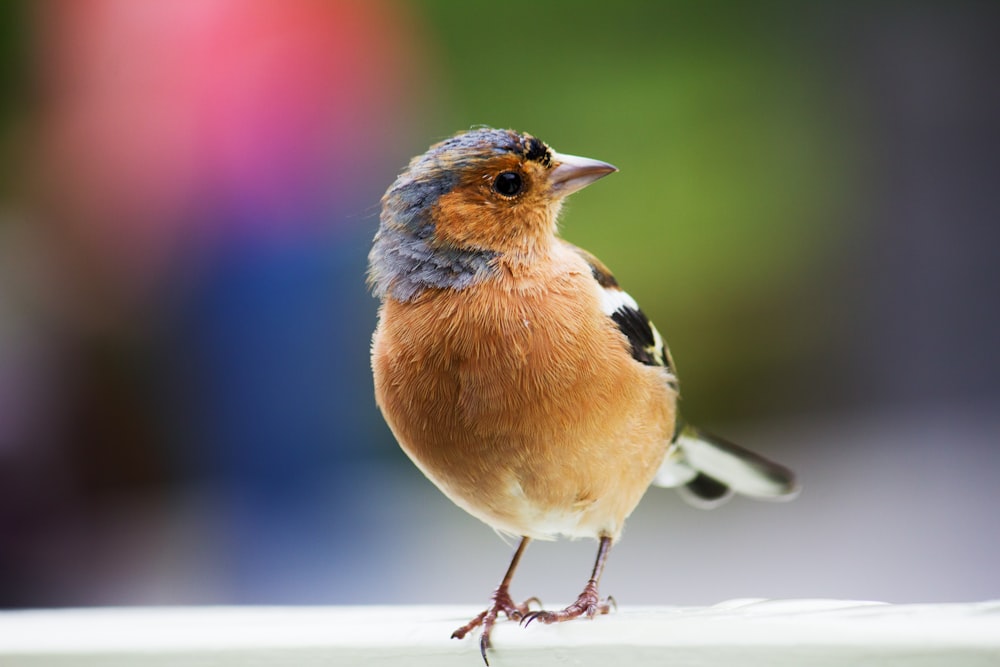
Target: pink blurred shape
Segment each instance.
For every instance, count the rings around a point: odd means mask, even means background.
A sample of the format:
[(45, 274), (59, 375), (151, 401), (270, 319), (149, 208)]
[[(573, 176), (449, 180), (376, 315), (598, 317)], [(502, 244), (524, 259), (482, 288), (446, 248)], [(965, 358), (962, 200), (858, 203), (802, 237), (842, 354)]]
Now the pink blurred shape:
[[(379, 162), (395, 156), (391, 148), (406, 120), (407, 101), (420, 94), (417, 39), (396, 5), (383, 2), (328, 2), (317, 0), (175, 0), (171, 2), (136, 2), (132, 0), (80, 0), (43, 5), (39, 18), (43, 69), (42, 188), (49, 217), (79, 268), (110, 278), (145, 281), (165, 271), (185, 249), (237, 235), (301, 234), (312, 228), (359, 221), (370, 202), (356, 202)], [(360, 214), (335, 221), (329, 212), (346, 204)]]

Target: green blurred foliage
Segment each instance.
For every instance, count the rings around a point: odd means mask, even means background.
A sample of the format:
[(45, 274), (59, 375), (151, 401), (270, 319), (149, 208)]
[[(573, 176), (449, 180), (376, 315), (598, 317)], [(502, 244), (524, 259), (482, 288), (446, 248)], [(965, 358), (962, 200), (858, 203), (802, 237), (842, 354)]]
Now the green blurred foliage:
[(633, 2), (551, 2), (457, 3), (446, 0), (423, 0), (414, 6), (424, 17), (441, 71), (439, 113), (432, 122), (430, 141), (479, 123), (532, 132), (562, 151), (612, 161), (622, 172), (573, 197), (563, 215), (563, 236), (601, 256), (667, 336), (679, 364), (689, 416), (710, 415), (717, 421), (813, 407), (796, 401), (813, 365), (820, 363), (835, 314), (821, 296), (824, 271), (834, 260), (846, 227), (843, 219), (850, 200), (850, 146), (838, 126), (843, 109), (811, 44), (818, 21), (805, 3)]
[(31, 44), (28, 17), (29, 7), (22, 1), (8, 0), (0, 4), (0, 89), (3, 93), (0, 97), (0, 126), (5, 125), (15, 113), (23, 112), (31, 85), (29, 68), (24, 65), (28, 61)]
[[(0, 157), (0, 198), (10, 199), (23, 187), (23, 166), (15, 156), (23, 156), (24, 125), (30, 117), (29, 112), (35, 99), (33, 61), (33, 46), (29, 4), (21, 0), (7, 0), (0, 3)], [(0, 226), (6, 223), (0, 215)]]

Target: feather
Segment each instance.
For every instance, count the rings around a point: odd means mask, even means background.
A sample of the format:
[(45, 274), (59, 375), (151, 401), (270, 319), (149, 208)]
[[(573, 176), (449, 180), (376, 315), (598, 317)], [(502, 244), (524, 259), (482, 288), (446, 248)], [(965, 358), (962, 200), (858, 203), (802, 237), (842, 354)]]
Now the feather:
[[(685, 424), (679, 429), (676, 439), (677, 453), (667, 458), (654, 479), (654, 485), (670, 487), (682, 486), (685, 490), (682, 495), (700, 506), (704, 500), (716, 505), (727, 496), (714, 486), (727, 487), (737, 493), (758, 499), (785, 500), (792, 498), (798, 493), (798, 486), (793, 473), (788, 469), (740, 446), (689, 425)], [(693, 471), (694, 475), (682, 475), (677, 472), (685, 469)]]

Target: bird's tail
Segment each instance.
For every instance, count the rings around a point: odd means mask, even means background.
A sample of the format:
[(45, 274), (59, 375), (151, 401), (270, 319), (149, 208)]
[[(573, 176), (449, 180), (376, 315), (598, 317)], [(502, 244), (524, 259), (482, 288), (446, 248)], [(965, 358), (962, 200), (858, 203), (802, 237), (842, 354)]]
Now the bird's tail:
[(757, 499), (768, 500), (787, 500), (795, 496), (799, 489), (792, 471), (749, 450), (687, 424), (681, 424), (673, 445), (652, 484), (667, 487), (676, 487), (684, 499), (697, 507), (710, 508), (728, 500), (734, 492)]

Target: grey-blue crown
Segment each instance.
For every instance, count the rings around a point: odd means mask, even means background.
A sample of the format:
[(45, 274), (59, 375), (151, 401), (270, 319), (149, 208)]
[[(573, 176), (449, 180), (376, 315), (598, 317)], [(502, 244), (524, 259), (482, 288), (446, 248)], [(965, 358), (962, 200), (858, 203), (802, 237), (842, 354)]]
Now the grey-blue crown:
[(438, 199), (457, 184), (461, 172), (475, 163), (497, 154), (514, 152), (547, 165), (551, 160), (551, 150), (538, 139), (511, 131), (482, 128), (456, 135), (433, 146), (425, 153), (413, 159), (383, 196), (380, 223), (369, 258), (369, 282), (375, 295), (380, 298), (389, 296), (403, 302), (411, 300), (428, 288), (464, 289), (490, 275), (496, 253), (483, 250), (446, 247), (434, 243), (434, 225), (431, 212)]

